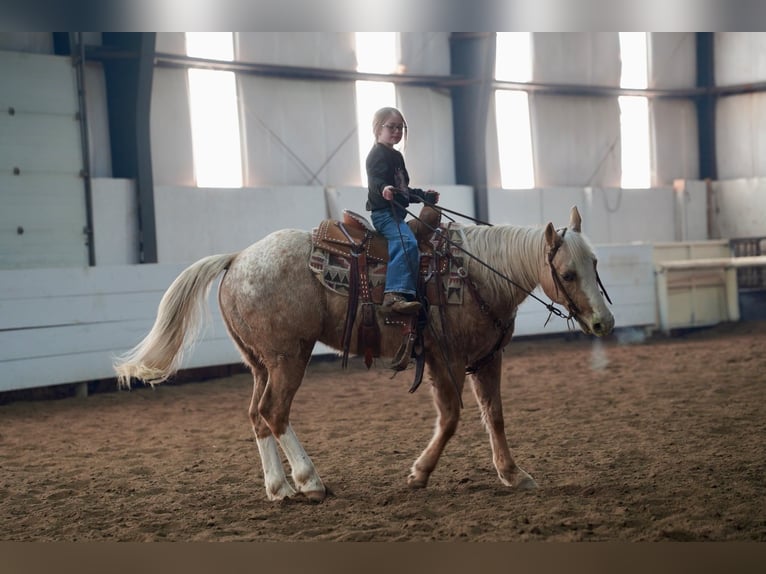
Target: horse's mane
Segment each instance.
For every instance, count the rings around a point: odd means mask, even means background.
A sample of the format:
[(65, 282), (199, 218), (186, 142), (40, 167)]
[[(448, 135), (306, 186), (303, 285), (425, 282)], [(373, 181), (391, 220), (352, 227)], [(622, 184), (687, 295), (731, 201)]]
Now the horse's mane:
[[(541, 269), (544, 263), (545, 247), (544, 228), (538, 227), (505, 225), (487, 226), (468, 225), (463, 228), (466, 238), (466, 249), (477, 258), (524, 288), (531, 291), (539, 282)], [(516, 300), (522, 300), (526, 296), (518, 292), (518, 288), (510, 284), (502, 277), (475, 261), (468, 262), (470, 273), (481, 280), (487, 291), (493, 294), (507, 293), (510, 288)], [(565, 234), (564, 239), (568, 253), (578, 268), (593, 256), (592, 246), (581, 233), (570, 232)]]
[[(500, 226), (466, 226), (464, 230), (466, 237), (466, 250), (493, 269), (526, 288), (530, 289), (537, 284), (544, 250), (543, 230), (539, 228), (504, 225)], [(471, 275), (480, 279), (483, 285), (492, 293), (506, 292), (511, 287), (505, 279), (469, 258), (468, 264)]]

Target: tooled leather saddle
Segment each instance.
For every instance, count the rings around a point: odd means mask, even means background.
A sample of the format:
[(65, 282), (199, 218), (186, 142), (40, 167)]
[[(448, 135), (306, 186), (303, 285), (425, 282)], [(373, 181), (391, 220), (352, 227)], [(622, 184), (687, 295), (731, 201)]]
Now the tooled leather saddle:
[[(380, 327), (375, 307), (382, 303), (385, 287), (385, 275), (388, 258), (387, 240), (373, 228), (366, 218), (351, 211), (345, 210), (341, 221), (330, 219), (324, 220), (312, 232), (312, 251), (309, 266), (326, 288), (349, 298), (344, 328), (342, 367), (347, 366), (352, 330), (361, 306), (361, 320), (357, 335), (357, 347), (364, 356), (365, 365), (370, 368), (373, 357), (380, 357)], [(440, 225), (441, 213), (430, 206), (424, 206), (418, 218), (408, 222), (418, 241), (420, 252), (419, 292), (427, 306), (462, 302), (462, 259), (452, 245), (462, 243), (462, 235), (456, 227)], [(416, 384), (422, 372), (423, 356), (422, 333), (428, 315), (422, 309), (420, 314), (410, 316), (395, 314), (385, 315), (384, 325), (399, 326), (403, 336), (403, 342), (391, 365), (394, 370), (404, 370), (412, 357), (416, 358)], [(443, 307), (439, 307), (444, 320)]]

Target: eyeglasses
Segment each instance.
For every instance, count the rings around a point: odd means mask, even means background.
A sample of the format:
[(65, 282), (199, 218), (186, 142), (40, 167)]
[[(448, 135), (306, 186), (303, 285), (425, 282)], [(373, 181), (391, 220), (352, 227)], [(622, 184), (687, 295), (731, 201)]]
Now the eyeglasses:
[(394, 131), (406, 131), (408, 127), (404, 124), (392, 124), (388, 123), (390, 124), (383, 124), (383, 126), (393, 132)]

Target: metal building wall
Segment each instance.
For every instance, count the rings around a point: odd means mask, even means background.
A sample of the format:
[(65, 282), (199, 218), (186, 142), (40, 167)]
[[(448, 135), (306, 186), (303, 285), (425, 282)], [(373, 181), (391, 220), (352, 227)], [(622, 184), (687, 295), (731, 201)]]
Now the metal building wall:
[(88, 265), (86, 202), (81, 175), (83, 167), (75, 71), (69, 58), (49, 55), (0, 51), (0, 68), (4, 77), (0, 86), (0, 176), (0, 268), (57, 267)]

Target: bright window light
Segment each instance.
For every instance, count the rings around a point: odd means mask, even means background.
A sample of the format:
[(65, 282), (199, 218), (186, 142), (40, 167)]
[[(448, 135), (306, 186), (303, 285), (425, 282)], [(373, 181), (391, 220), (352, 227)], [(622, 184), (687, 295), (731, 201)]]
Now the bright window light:
[(619, 101), (621, 116), (621, 140), (622, 174), (621, 188), (650, 188), (650, 153), (648, 105), (648, 98), (637, 96), (620, 96)]
[[(390, 82), (356, 81), (356, 104), (361, 178), (363, 186), (367, 187), (366, 158), (374, 142), (374, 136), (372, 132), (372, 120), (374, 112), (383, 107), (397, 107), (395, 85)], [(362, 72), (387, 74), (394, 73), (398, 67), (398, 32), (386, 33), (355, 33), (357, 65), (357, 71)]]
[(394, 32), (367, 32), (355, 34), (355, 48), (357, 60), (357, 71), (361, 72), (386, 74), (393, 73), (397, 70), (399, 64), (397, 52), (398, 33)]
[(498, 142), (500, 161), (501, 184), (504, 189), (529, 189), (535, 187), (528, 99), (527, 93), (523, 91), (497, 90), (495, 94)]
[[(535, 186), (528, 95), (525, 91), (507, 90), (500, 89), (495, 91), (495, 101), (501, 181), (502, 187), (508, 189), (529, 189)], [(531, 53), (531, 34), (526, 32), (498, 32), (496, 38), (495, 78), (500, 81), (529, 82), (532, 78)]]
[[(621, 132), (621, 147), (622, 169), (621, 188), (649, 188), (651, 183), (650, 140), (648, 98), (639, 96), (619, 96)], [(620, 86), (624, 88), (646, 89), (648, 85), (647, 48), (647, 34), (643, 32), (619, 33), (622, 69)]]
[(234, 51), (233, 34), (229, 32), (191, 32), (186, 34), (186, 50), (188, 56), (209, 59), (229, 61), (234, 61)]
[(622, 65), (620, 86), (623, 88), (646, 89), (648, 84), (647, 80), (648, 76), (647, 69), (647, 34), (644, 32), (630, 32), (626, 33), (619, 33), (620, 49), (620, 54)]
[[(189, 96), (195, 178), (198, 187), (226, 188), (242, 187), (242, 159), (236, 77), (234, 72), (190, 68), (188, 72)], [(188, 56), (212, 59), (233, 60), (233, 33), (186, 33)]]
[(495, 77), (498, 81), (521, 82), (530, 82), (532, 78), (531, 43), (531, 35), (527, 32), (498, 32), (496, 36), (496, 62)]

